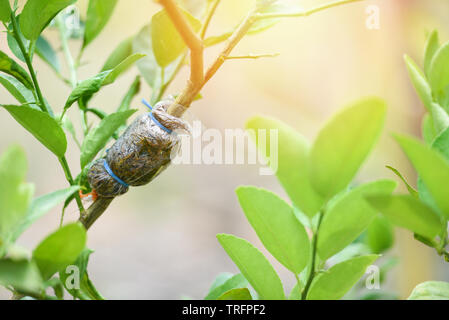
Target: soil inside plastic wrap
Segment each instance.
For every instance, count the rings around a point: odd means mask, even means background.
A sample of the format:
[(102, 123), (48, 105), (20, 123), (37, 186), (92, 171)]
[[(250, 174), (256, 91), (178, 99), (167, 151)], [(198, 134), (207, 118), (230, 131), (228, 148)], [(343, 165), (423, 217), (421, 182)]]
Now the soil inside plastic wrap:
[[(164, 101), (158, 103), (152, 110), (153, 115), (159, 123), (169, 131), (174, 131), (170, 133), (163, 129), (152, 119), (148, 113), (141, 115), (132, 122), (126, 130), (107, 151), (105, 157), (95, 160), (92, 164), (87, 175), (89, 184), (96, 192), (100, 197), (112, 198), (128, 192), (129, 186), (139, 186), (147, 184), (165, 169), (170, 163), (173, 152), (180, 142), (177, 132), (190, 132), (189, 125), (183, 120), (167, 113), (167, 108), (173, 103), (170, 101)], [(104, 164), (104, 159), (114, 174), (126, 184), (121, 183), (108, 173)]]

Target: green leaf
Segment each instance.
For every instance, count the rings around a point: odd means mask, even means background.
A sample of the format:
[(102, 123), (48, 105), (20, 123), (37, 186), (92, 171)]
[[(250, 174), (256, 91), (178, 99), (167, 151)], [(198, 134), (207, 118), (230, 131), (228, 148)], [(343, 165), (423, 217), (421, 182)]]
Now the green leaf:
[[(165, 67), (178, 58), (186, 48), (186, 45), (165, 10), (162, 10), (152, 16), (151, 25), (151, 34), (153, 51), (157, 62), (161, 67)], [(180, 8), (186, 19), (196, 33), (201, 27), (201, 22), (185, 10)]]
[(89, 97), (93, 95), (94, 93), (98, 92), (103, 84), (103, 82), (108, 75), (113, 71), (111, 70), (107, 70), (96, 75), (79, 83), (76, 88), (72, 91), (67, 100), (63, 109), (66, 110), (76, 101), (81, 98)]
[(369, 226), (366, 233), (365, 242), (370, 248), (372, 252), (378, 254), (384, 252), (392, 247), (394, 242), (394, 231), (392, 226), (390, 222), (384, 217), (379, 215), (375, 217)]
[(11, 17), (11, 8), (9, 2), (9, 0), (0, 0), (0, 21), (4, 22), (5, 23), (9, 22), (9, 21)]
[(35, 50), (38, 56), (44, 61), (53, 69), (57, 72), (59, 73), (60, 71), (60, 64), (57, 56), (56, 53), (49, 42), (43, 37), (39, 36), (36, 42), (36, 46)]
[(324, 127), (318, 135), (312, 148), (310, 156), (310, 176), (312, 184), (319, 193), (324, 197), (328, 199), (346, 187), (353, 178), (373, 147), (380, 135), (384, 123), (386, 111), (386, 106), (384, 102), (377, 98), (368, 98), (354, 103), (333, 117)]
[(208, 294), (204, 299), (205, 300), (216, 300), (226, 292), (232, 289), (241, 288), (245, 288), (248, 284), (248, 282), (242, 274), (237, 274), (228, 278), (222, 283), (211, 288), (211, 289)]
[[(11, 22), (7, 27), (8, 29), (7, 36), (7, 40), (8, 46), (13, 54), (20, 60), (23, 62), (26, 62), (25, 58), (16, 39), (13, 34), (14, 34), (13, 26)], [(21, 26), (17, 25), (17, 33), (21, 40), (24, 45), (26, 51), (29, 52), (30, 48), (30, 41), (24, 37), (22, 33), (21, 32), (20, 27)], [(16, 20), (19, 19), (20, 15), (15, 17)]]
[(46, 113), (27, 106), (2, 105), (14, 118), (18, 122), (38, 140), (59, 158), (63, 157), (66, 151), (67, 143), (66, 137), (64, 131), (56, 120)]
[(86, 231), (80, 223), (73, 223), (62, 227), (44, 239), (36, 248), (33, 252), (33, 258), (36, 262), (44, 279), (49, 279), (53, 274), (74, 262), (85, 247), (86, 239)]
[[(323, 204), (323, 199), (316, 193), (311, 184), (309, 178), (309, 164), (308, 160), (309, 150), (309, 144), (305, 138), (292, 128), (280, 121), (265, 117), (258, 116), (250, 118), (246, 124), (246, 129), (250, 131), (252, 137), (262, 155), (268, 160), (271, 153), (277, 152), (278, 155), (276, 163), (268, 163), (276, 174), (281, 184), (286, 191), (294, 205), (310, 217), (316, 214)], [(270, 151), (271, 135), (276, 129), (277, 133), (277, 150)]]
[(435, 128), (432, 117), (429, 113), (426, 113), (423, 118), (421, 128), (422, 126), (422, 136), (425, 142), (429, 145), (431, 145), (437, 134)]
[(446, 217), (449, 218), (449, 198), (447, 195), (445, 188), (441, 188), (449, 181), (449, 162), (437, 151), (432, 149), (416, 139), (409, 137), (396, 135), (395, 137), (398, 142), (418, 173), (431, 195), (437, 206)]
[(366, 183), (351, 190), (339, 198), (331, 204), (325, 213), (321, 223), (317, 245), (318, 254), (323, 261), (340, 251), (355, 240), (369, 225), (378, 212), (366, 202), (364, 197), (368, 195), (391, 194), (396, 186), (396, 182), (389, 180), (380, 180), (374, 182)]
[(1, 50), (0, 53), (0, 72), (3, 72), (9, 74), (14, 77), (22, 83), (25, 87), (29, 89), (34, 89), (33, 84), (31, 79), (27, 72), (18, 64), (3, 52)]
[(432, 149), (433, 149), (437, 151), (447, 160), (449, 160), (449, 127), (443, 131), (434, 139), (432, 145), (431, 143)]
[(333, 266), (328, 270), (315, 277), (307, 295), (307, 300), (337, 300), (342, 298), (357, 282), (364, 274), (367, 267), (371, 265), (378, 257), (378, 255), (367, 255), (363, 256), (360, 256), (337, 264)]
[(390, 166), (386, 166), (386, 168), (388, 168), (390, 170), (403, 182), (410, 194), (416, 197), (418, 197), (419, 196), (418, 191), (411, 186), (409, 184), (400, 172), (396, 169)]
[(87, 12), (87, 16), (85, 24), (83, 47), (85, 47), (95, 39), (103, 29), (109, 20), (112, 14), (118, 0), (89, 0), (89, 3)]
[(252, 300), (251, 294), (247, 288), (235, 288), (237, 289), (232, 289), (222, 294), (217, 300)]
[(42, 31), (59, 12), (68, 6), (76, 2), (76, 0), (54, 0), (50, 1), (46, 0), (28, 0), (25, 5), (21, 13), (19, 21), (22, 32), (25, 37), (30, 40), (37, 40)]
[(93, 130), (90, 130), (88, 134), (84, 140), (81, 149), (81, 154), (80, 158), (81, 168), (84, 168), (89, 162), (93, 160), (98, 152), (104, 147), (116, 130), (126, 122), (126, 120), (136, 111), (135, 109), (121, 112), (117, 112), (109, 115), (102, 120)]
[[(162, 86), (168, 83), (183, 62), (183, 56), (181, 56), (164, 68), (159, 67), (159, 66), (154, 55), (151, 34), (151, 26), (150, 24), (143, 27), (138, 34), (134, 37), (133, 44), (133, 52), (147, 54), (144, 58), (140, 59), (136, 64), (141, 74), (152, 89), (152, 96), (157, 97)], [(158, 102), (152, 100), (151, 103)], [(163, 80), (162, 75), (164, 75)]]
[(26, 184), (24, 182), (27, 169), (27, 162), (25, 153), (21, 147), (14, 145), (6, 150), (0, 157), (0, 257), (11, 241), (11, 237), (12, 229), (22, 220), (26, 213), (34, 191), (32, 185)]
[(424, 70), (427, 77), (429, 76), (430, 68), (431, 63), (434, 56), (440, 45), (439, 40), (438, 31), (434, 29), (428, 37), (426, 43), (424, 57)]
[(53, 192), (37, 198), (32, 201), (31, 205), (28, 209), (26, 214), (19, 225), (15, 228), (12, 237), (12, 241), (14, 241), (31, 225), (37, 220), (57, 205), (65, 200), (79, 190), (79, 186), (74, 186)]
[(0, 82), (11, 94), (11, 95), (17, 99), (17, 101), (23, 104), (33, 102), (35, 101), (35, 99), (32, 91), (26, 87), (18, 80), (16, 78), (9, 75), (0, 73)]
[(282, 284), (276, 272), (268, 261), (260, 251), (247, 241), (241, 238), (226, 234), (218, 234), (217, 239), (251, 285), (263, 300), (285, 300), (285, 295)]
[(145, 54), (136, 53), (131, 55), (126, 58), (116, 66), (111, 71), (104, 80), (102, 84), (103, 85), (107, 85), (115, 81), (118, 76), (122, 74), (126, 71), (137, 61), (145, 56)]
[(301, 300), (302, 298), (302, 293), (303, 287), (302, 283), (300, 288), (300, 286), (297, 282), (291, 291), (289, 295), (288, 300)]
[(439, 216), (428, 206), (418, 199), (410, 195), (371, 195), (366, 197), (370, 204), (388, 218), (393, 223), (399, 226), (410, 230), (418, 234), (431, 238), (433, 238), (441, 232), (443, 227)]
[(9, 259), (0, 260), (0, 283), (4, 286), (13, 286), (15, 289), (25, 293), (39, 293), (43, 290), (44, 286), (39, 270), (34, 262), (30, 262), (25, 260), (18, 261), (14, 261)]
[(442, 107), (447, 111), (449, 111), (449, 42), (443, 45), (434, 53), (434, 57), (431, 61), (429, 72), (429, 82), (432, 89), (433, 95)]
[(128, 37), (128, 38), (122, 41), (114, 50), (109, 56), (106, 61), (101, 70), (102, 71), (109, 70), (114, 68), (129, 56), (133, 53), (132, 50), (132, 45), (134, 38), (135, 37)]
[(88, 248), (84, 248), (76, 260), (73, 264), (74, 266), (78, 267), (79, 273), (80, 285), (80, 289), (74, 288), (69, 288), (67, 285), (69, 280), (68, 278), (71, 274), (71, 272), (66, 272), (69, 270), (60, 270), (59, 275), (62, 283), (66, 290), (74, 297), (84, 300), (88, 299), (90, 300), (94, 300), (97, 298), (89, 292), (89, 279), (87, 273), (87, 268), (90, 256), (94, 251)]
[(431, 115), (435, 126), (435, 130), (439, 132), (449, 126), (449, 117), (445, 111), (436, 103), (433, 100), (431, 87), (429, 85), (423, 73), (412, 59), (405, 54), (404, 59), (411, 79), (415, 89), (417, 91), (418, 95), (426, 108)]
[(416, 286), (413, 290), (411, 294), (408, 298), (408, 300), (449, 300), (449, 283), (441, 281), (428, 281), (420, 284)]
[(275, 194), (265, 190), (252, 187), (239, 187), (236, 191), (240, 204), (248, 220), (254, 229), (267, 250), (282, 264), (293, 273), (298, 274), (306, 267), (310, 257), (310, 242), (306, 230), (295, 216), (292, 208)]

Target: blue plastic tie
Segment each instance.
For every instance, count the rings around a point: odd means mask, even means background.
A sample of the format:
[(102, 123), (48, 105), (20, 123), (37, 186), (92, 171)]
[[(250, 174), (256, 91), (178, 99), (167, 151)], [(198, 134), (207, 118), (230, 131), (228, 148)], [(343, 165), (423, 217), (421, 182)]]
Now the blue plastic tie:
[[(154, 116), (152, 112), (150, 112), (149, 115), (150, 117), (155, 123), (157, 125), (163, 130), (170, 134), (172, 133), (172, 130), (169, 129), (162, 125)], [(151, 110), (153, 110), (152, 106), (144, 99), (142, 99), (142, 103), (146, 106)]]
[(129, 185), (113, 173), (113, 172), (109, 166), (106, 160), (107, 159), (103, 159), (103, 165), (106, 170), (111, 177), (123, 186), (127, 188)]

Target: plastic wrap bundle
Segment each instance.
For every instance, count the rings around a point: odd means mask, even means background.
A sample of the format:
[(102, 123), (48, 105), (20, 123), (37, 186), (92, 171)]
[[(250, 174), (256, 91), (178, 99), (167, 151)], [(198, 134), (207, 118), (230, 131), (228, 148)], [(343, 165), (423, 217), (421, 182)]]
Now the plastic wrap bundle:
[(88, 173), (88, 182), (100, 197), (111, 198), (127, 193), (129, 186), (141, 186), (150, 182), (168, 166), (171, 160), (172, 153), (180, 142), (176, 131), (189, 132), (189, 125), (183, 120), (167, 113), (167, 109), (172, 101), (161, 101), (153, 108), (152, 112), (141, 115), (132, 122), (126, 130), (106, 152), (106, 156), (93, 162)]

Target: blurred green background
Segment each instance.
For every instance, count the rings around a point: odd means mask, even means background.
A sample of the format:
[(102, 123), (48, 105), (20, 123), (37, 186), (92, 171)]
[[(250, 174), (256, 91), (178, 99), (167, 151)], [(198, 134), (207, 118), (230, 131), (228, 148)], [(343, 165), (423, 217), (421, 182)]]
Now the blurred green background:
[[(389, 108), (386, 128), (376, 149), (358, 175), (358, 182), (384, 177), (395, 178), (384, 165), (399, 167), (411, 182), (417, 180), (413, 170), (391, 137), (391, 132), (404, 132), (420, 135), (420, 124), (424, 110), (410, 83), (403, 60), (404, 52), (421, 63), (426, 34), (436, 27), (443, 42), (449, 38), (449, 2), (445, 0), (371, 0), (335, 8), (310, 17), (285, 20), (266, 32), (244, 38), (233, 54), (280, 52), (280, 57), (247, 61), (229, 60), (202, 91), (203, 98), (192, 105), (191, 112), (208, 128), (242, 128), (247, 118), (255, 114), (265, 114), (281, 119), (312, 140), (325, 120), (348, 102), (367, 95), (376, 95), (386, 99)], [(203, 298), (214, 278), (220, 271), (238, 272), (216, 240), (215, 233), (228, 232), (245, 238), (262, 248), (240, 209), (233, 189), (242, 183), (264, 187), (285, 196), (274, 176), (259, 176), (257, 166), (233, 165), (178, 165), (171, 168), (149, 185), (133, 189), (124, 196), (117, 199), (89, 232), (88, 246), (96, 251), (90, 259), (90, 276), (100, 291), (108, 298), (153, 299)], [(138, 32), (161, 7), (149, 0), (120, 0), (109, 23), (97, 39), (85, 51), (83, 65), (79, 70), (79, 79), (84, 79), (98, 72), (109, 54), (121, 40)], [(400, 262), (389, 275), (388, 289), (398, 292), (402, 298), (407, 297), (416, 284), (430, 279), (449, 280), (449, 272), (434, 251), (414, 240), (410, 232), (397, 230), (396, 245), (390, 254), (400, 257)], [(36, 183), (36, 194), (41, 195), (66, 187), (64, 174), (56, 158), (14, 121), (5, 110), (0, 110), (0, 152), (14, 142), (25, 147), (29, 161), (28, 181)], [(70, 89), (56, 77), (48, 66), (36, 57), (35, 63), (43, 93), (57, 112), (61, 110)], [(251, 1), (222, 0), (208, 34), (219, 34), (236, 24), (252, 5)], [(112, 113), (138, 71), (135, 67), (112, 85), (104, 88), (92, 101), (91, 105)], [(41, 239), (58, 226), (60, 211), (58, 207), (40, 220), (20, 238), (19, 243), (31, 249)], [(380, 29), (366, 29), (367, 9), (370, 4), (380, 8)], [(79, 168), (79, 152), (70, 137), (67, 157), (73, 172), (77, 175)], [(167, 92), (174, 95), (182, 89), (188, 76), (188, 70), (184, 69)], [(290, 291), (295, 279), (269, 257)], [(150, 95), (150, 89), (143, 83), (141, 92), (132, 105), (144, 112), (139, 100)], [(56, 30), (50, 29), (43, 33), (57, 49), (60, 44)], [(14, 99), (0, 87), (0, 103), (15, 103)], [(66, 221), (77, 219), (76, 206), (67, 209)], [(307, 8), (327, 1), (299, 0), (299, 4)], [(219, 46), (207, 50), (206, 59), (211, 62), (219, 50)], [(10, 54), (4, 33), (0, 38), (0, 50)], [(69, 44), (76, 56), (82, 40), (75, 40)], [(83, 17), (87, 7), (87, 1), (79, 0), (77, 4)], [(78, 114), (73, 107), (69, 114), (76, 121)], [(10, 293), (0, 290), (0, 298), (8, 298)]]

